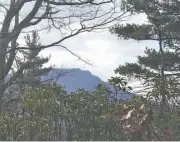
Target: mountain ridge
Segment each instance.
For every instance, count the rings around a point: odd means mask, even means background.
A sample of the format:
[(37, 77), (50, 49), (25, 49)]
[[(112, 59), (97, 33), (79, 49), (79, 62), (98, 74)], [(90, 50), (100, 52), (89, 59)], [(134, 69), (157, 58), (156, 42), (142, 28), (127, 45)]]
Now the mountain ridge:
[[(78, 90), (79, 89), (83, 89), (86, 91), (91, 91), (91, 92), (95, 90), (98, 85), (98, 84), (102, 84), (107, 86), (110, 90), (111, 92), (115, 92), (115, 91), (114, 87), (107, 82), (105, 82), (102, 80), (97, 76), (93, 75), (90, 71), (86, 70), (84, 70), (77, 68), (53, 68), (48, 74), (40, 78), (43, 80), (44, 80), (58, 76), (58, 78), (53, 80), (59, 85), (63, 86), (68, 93), (70, 93)], [(127, 93), (120, 91), (118, 93), (118, 98), (121, 99), (128, 99), (132, 97), (132, 93)]]

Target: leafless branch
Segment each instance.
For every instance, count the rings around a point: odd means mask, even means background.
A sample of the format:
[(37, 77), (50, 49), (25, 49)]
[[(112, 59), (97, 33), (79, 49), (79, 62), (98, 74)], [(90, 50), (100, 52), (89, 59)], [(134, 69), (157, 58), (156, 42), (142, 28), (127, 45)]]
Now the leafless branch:
[(8, 9), (1, 3), (0, 2), (0, 6), (4, 8), (6, 11), (7, 13), (8, 11)]
[[(0, 30), (0, 92), (0, 102), (2, 99), (2, 95), (4, 91), (7, 87), (11, 85), (26, 68), (33, 63), (28, 62), (19, 67), (14, 73), (12, 77), (6, 82), (5, 79), (9, 72), (11, 72), (16, 61), (17, 54), (22, 50), (30, 50), (26, 46), (17, 44), (19, 40), (19, 37), (25, 33), (30, 32), (30, 28), (36, 30), (39, 25), (44, 22), (46, 28), (41, 28), (40, 30), (47, 29), (48, 33), (52, 29), (54, 29), (61, 33), (61, 38), (54, 42), (46, 44), (47, 45), (42, 44), (39, 49), (44, 49), (49, 48), (54, 46), (59, 47), (64, 49), (80, 60), (84, 62), (89, 65), (93, 65), (88, 62), (72, 51), (68, 48), (62, 45), (62, 42), (79, 34), (85, 32), (90, 32), (94, 30), (106, 28), (110, 26), (110, 24), (114, 24), (114, 22), (122, 20), (126, 15), (127, 12), (119, 12), (119, 5), (116, 5), (115, 1), (111, 0), (74, 0), (68, 1), (64, 0), (60, 1), (46, 0), (9, 0), (10, 5), (6, 6), (0, 3), (0, 6), (4, 8), (6, 12), (5, 16), (3, 17), (2, 26)], [(27, 13), (23, 18), (19, 18), (18, 22), (16, 21), (17, 15), (20, 15), (23, 9), (26, 4), (32, 4), (32, 7), (30, 7), (30, 12)], [(77, 24), (77, 27), (72, 24)], [(30, 49), (33, 50), (33, 48)]]

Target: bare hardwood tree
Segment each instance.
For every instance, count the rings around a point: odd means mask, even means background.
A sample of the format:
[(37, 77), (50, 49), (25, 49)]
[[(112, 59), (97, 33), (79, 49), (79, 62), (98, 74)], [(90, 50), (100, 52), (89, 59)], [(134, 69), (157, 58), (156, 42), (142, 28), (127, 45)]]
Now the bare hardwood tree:
[[(116, 1), (110, 0), (8, 0), (0, 3), (0, 13), (2, 21), (1, 20), (0, 35), (0, 104), (2, 104), (3, 95), (5, 91), (18, 77), (23, 71), (25, 69), (32, 64), (35, 64), (35, 62), (27, 62), (21, 65), (18, 70), (15, 71), (11, 77), (7, 79), (7, 75), (12, 72), (11, 71), (17, 55), (20, 49), (29, 50), (28, 48), (20, 44), (19, 39), (22, 34), (27, 32), (31, 29), (39, 31), (42, 30), (48, 30), (55, 29), (61, 33), (61, 38), (57, 41), (41, 46), (41, 49), (57, 46), (67, 49), (62, 44), (63, 41), (76, 35), (83, 32), (87, 32), (91, 31), (95, 29), (103, 28), (107, 25), (117, 20), (121, 20), (127, 13), (119, 13), (119, 6)], [(30, 10), (27, 15), (23, 12), (28, 5)], [(41, 22), (42, 23), (47, 26), (42, 29), (38, 26)]]

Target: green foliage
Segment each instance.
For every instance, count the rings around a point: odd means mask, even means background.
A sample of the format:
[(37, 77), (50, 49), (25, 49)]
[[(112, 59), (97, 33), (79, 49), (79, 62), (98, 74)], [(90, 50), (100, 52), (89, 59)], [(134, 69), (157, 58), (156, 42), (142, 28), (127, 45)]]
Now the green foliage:
[(0, 131), (0, 139), (3, 140), (126, 140), (121, 130), (121, 126), (118, 121), (114, 119), (113, 113), (116, 108), (116, 104), (110, 102), (109, 93), (111, 92), (105, 86), (99, 85), (96, 90), (92, 92), (88, 92), (81, 89), (77, 91), (70, 94), (67, 94), (62, 87), (54, 84), (44, 84), (39, 87), (33, 88), (27, 88), (20, 103), (20, 109), (13, 112), (5, 112), (0, 115), (0, 125), (1, 123)]
[[(149, 0), (145, 1), (139, 0), (123, 0), (124, 7), (123, 11), (129, 9), (132, 13), (137, 14), (142, 13), (147, 16), (148, 23), (140, 25), (134, 24), (127, 24), (125, 25), (119, 24), (110, 29), (112, 33), (117, 35), (120, 38), (124, 39), (145, 40), (153, 40), (157, 41), (159, 45), (159, 49), (146, 48), (144, 56), (138, 56), (138, 60), (137, 63), (126, 63), (124, 66), (120, 65), (115, 71), (116, 74), (121, 75), (128, 75), (136, 78), (141, 79), (146, 90), (148, 95), (153, 94), (158, 101), (160, 100), (164, 103), (169, 101), (169, 99), (172, 100), (175, 94), (177, 95), (179, 91), (177, 88), (179, 80), (178, 75), (174, 76), (168, 75), (174, 73), (179, 73), (179, 53), (177, 52), (179, 48), (179, 30), (175, 30), (175, 28), (179, 22), (179, 15), (175, 15), (178, 5), (177, 6), (173, 4), (168, 2)], [(172, 9), (167, 10), (167, 7), (172, 8)]]
[(117, 34), (118, 37), (124, 39), (130, 39), (130, 38), (138, 40), (147, 39), (155, 38), (154, 37), (155, 33), (154, 29), (155, 30), (153, 26), (151, 25), (144, 25), (146, 24), (142, 25), (131, 24), (128, 24), (124, 25), (115, 25), (114, 27), (110, 28), (111, 33), (116, 34)]
[(114, 87), (115, 89), (119, 91), (129, 92), (133, 89), (129, 86), (128, 87), (128, 83), (124, 77), (119, 77), (115, 76), (117, 77), (110, 77), (112, 78), (108, 80), (110, 84), (111, 83)]
[[(122, 75), (129, 76), (136, 79), (140, 80), (143, 86), (142, 90), (138, 91), (142, 95), (146, 95), (147, 99), (154, 105), (151, 106), (154, 111), (154, 120), (152, 124), (154, 132), (151, 129), (153, 136), (157, 136), (155, 140), (178, 140), (178, 134), (173, 130), (180, 130), (178, 124), (173, 122), (177, 122), (179, 112), (175, 111), (174, 112), (174, 108), (179, 111), (179, 98), (180, 94), (179, 73), (180, 66), (179, 61), (179, 46), (180, 40), (179, 21), (180, 17), (179, 12), (180, 6), (178, 1), (173, 1), (139, 0), (123, 0), (123, 5), (121, 8), (125, 11), (129, 10), (133, 14), (137, 14), (142, 13), (147, 16), (147, 24), (138, 25), (136, 24), (119, 24), (110, 29), (111, 33), (116, 35), (122, 39), (132, 39), (140, 41), (141, 40), (151, 40), (156, 41), (159, 45), (159, 49), (151, 47), (146, 49), (143, 56), (137, 56), (137, 63), (126, 63), (125, 65), (121, 65), (114, 71), (118, 75)], [(133, 118), (133, 121), (136, 121), (135, 118)], [(131, 108), (134, 109), (135, 106)], [(158, 127), (160, 127), (158, 131)]]
[(168, 46), (172, 46), (176, 44), (179, 44), (179, 38), (180, 32), (178, 26), (179, 28), (179, 13), (178, 13), (180, 8), (179, 4), (173, 4), (177, 2), (170, 3), (169, 1), (163, 2), (165, 1), (144, 0), (146, 1), (138, 0), (123, 0), (122, 5), (122, 10), (132, 12), (130, 13), (137, 14), (142, 13), (146, 15), (147, 17), (147, 24), (138, 25), (136, 24), (125, 24), (127, 25), (119, 24), (115, 25), (114, 27), (110, 29), (111, 33), (116, 34), (119, 38), (126, 39), (145, 40), (154, 40), (159, 41), (160, 38), (163, 44)]
[(31, 64), (26, 68), (21, 76), (21, 81), (22, 79), (23, 84), (25, 84), (29, 86), (36, 86), (40, 84), (40, 76), (45, 74), (49, 72), (51, 69), (51, 67), (45, 68), (44, 69), (43, 64), (47, 63), (49, 60), (49, 58), (47, 57), (40, 57), (39, 54), (42, 49), (40, 47), (41, 45), (39, 41), (39, 36), (37, 32), (33, 30), (32, 35), (26, 35), (25, 38), (26, 46), (28, 49), (20, 51), (23, 57), (23, 59), (20, 59), (19, 62), (20, 65), (28, 62)]
[(127, 75), (130, 74), (128, 75), (138, 74), (142, 74), (146, 72), (146, 70), (144, 70), (141, 66), (136, 63), (125, 63), (125, 65), (120, 65), (116, 70), (115, 68), (115, 73), (118, 74), (118, 73), (123, 75)]
[[(160, 52), (159, 52), (155, 49), (150, 49), (146, 48), (146, 50), (144, 52), (144, 56), (138, 56), (138, 62), (139, 64), (145, 66), (143, 67), (148, 67), (153, 70), (158, 70), (156, 71), (160, 70), (161, 62), (161, 56)], [(174, 50), (168, 51), (170, 50), (165, 50), (164, 53), (164, 70), (167, 71), (179, 71), (179, 67), (178, 65), (180, 60), (179, 56), (178, 52), (177, 54)]]

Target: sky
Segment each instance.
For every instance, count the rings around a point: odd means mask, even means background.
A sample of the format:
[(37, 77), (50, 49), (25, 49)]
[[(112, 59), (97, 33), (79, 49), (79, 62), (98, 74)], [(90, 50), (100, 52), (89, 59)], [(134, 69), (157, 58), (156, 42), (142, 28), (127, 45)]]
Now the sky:
[[(41, 56), (47, 56), (51, 55), (50, 60), (47, 65), (54, 65), (58, 68), (79, 68), (83, 70), (89, 70), (93, 74), (99, 77), (106, 82), (111, 76), (114, 76), (114, 71), (120, 64), (124, 64), (126, 62), (136, 62), (137, 56), (139, 55), (143, 55), (144, 50), (146, 47), (153, 48), (157, 47), (156, 43), (152, 41), (146, 41), (138, 42), (134, 40), (120, 40), (116, 35), (112, 35), (108, 30), (101, 31), (82, 33), (65, 41), (62, 44), (85, 60), (93, 65), (89, 65), (81, 61), (76, 57), (71, 54), (65, 50), (59, 47), (53, 47), (45, 50), (41, 52)], [(41, 40), (47, 43), (53, 42), (58, 39), (58, 35), (56, 31), (51, 32), (51, 36), (47, 36), (53, 38), (46, 38), (46, 36), (41, 35)], [(140, 24), (146, 22), (144, 15), (139, 15), (129, 19), (129, 20), (125, 22), (138, 23)]]
[[(152, 41), (147, 41), (139, 42), (132, 40), (119, 40), (117, 36), (111, 34), (107, 29), (102, 31), (90, 32), (82, 33), (78, 35), (68, 39), (60, 44), (65, 46), (70, 50), (78, 55), (85, 60), (93, 65), (89, 65), (81, 61), (76, 57), (65, 50), (59, 47), (53, 47), (43, 50), (40, 55), (43, 56), (51, 56), (50, 61), (45, 65), (48, 66), (53, 65), (57, 68), (79, 68), (83, 70), (88, 70), (94, 75), (100, 77), (103, 81), (107, 81), (110, 77), (114, 76), (114, 71), (121, 63), (121, 65), (127, 62), (136, 62), (137, 56), (142, 55), (144, 50), (146, 47), (153, 48), (157, 47), (156, 43)], [(56, 30), (52, 30), (51, 32), (47, 32), (47, 31), (40, 33), (41, 42), (46, 45), (59, 40), (60, 38), (59, 32)], [(121, 22), (122, 24), (127, 23), (134, 23), (141, 24), (147, 22), (145, 15), (141, 14), (142, 15), (137, 15), (127, 19), (126, 21)], [(22, 11), (21, 18), (28, 14), (32, 7), (32, 3), (31, 5), (27, 4)], [(39, 25), (40, 27), (46, 25), (43, 22), (42, 25)], [(23, 43), (23, 39), (24, 38), (20, 38), (21, 42)]]
[[(117, 36), (112, 34), (107, 30), (92, 32), (82, 33), (74, 37), (67, 39), (60, 44), (66, 46), (70, 50), (78, 55), (85, 60), (93, 65), (89, 65), (81, 61), (76, 57), (65, 50), (59, 47), (53, 47), (43, 50), (40, 55), (43, 56), (51, 56), (50, 61), (45, 65), (48, 66), (53, 65), (57, 68), (79, 68), (83, 70), (88, 70), (94, 75), (100, 77), (103, 81), (107, 81), (111, 76), (114, 76), (114, 71), (121, 63), (121, 65), (127, 62), (136, 62), (136, 57), (143, 54), (145, 47), (154, 48), (158, 46), (155, 42), (149, 41), (138, 42), (133, 40), (119, 40)], [(40, 33), (40, 39), (43, 44), (49, 44), (60, 39), (60, 33), (55, 30), (50, 31), (52, 32), (47, 32), (47, 31)], [(122, 24), (127, 23), (134, 23), (141, 24), (147, 22), (145, 15), (141, 14), (127, 19), (125, 21), (121, 22)], [(19, 17), (23, 19), (30, 11), (32, 9), (33, 3), (29, 3), (25, 5)], [(44, 27), (47, 23), (43, 23), (37, 26), (39, 27)], [(24, 41), (24, 38), (20, 38), (20, 43)], [(34, 26), (31, 30), (35, 29)], [(3, 0), (4, 2), (8, 1)]]

